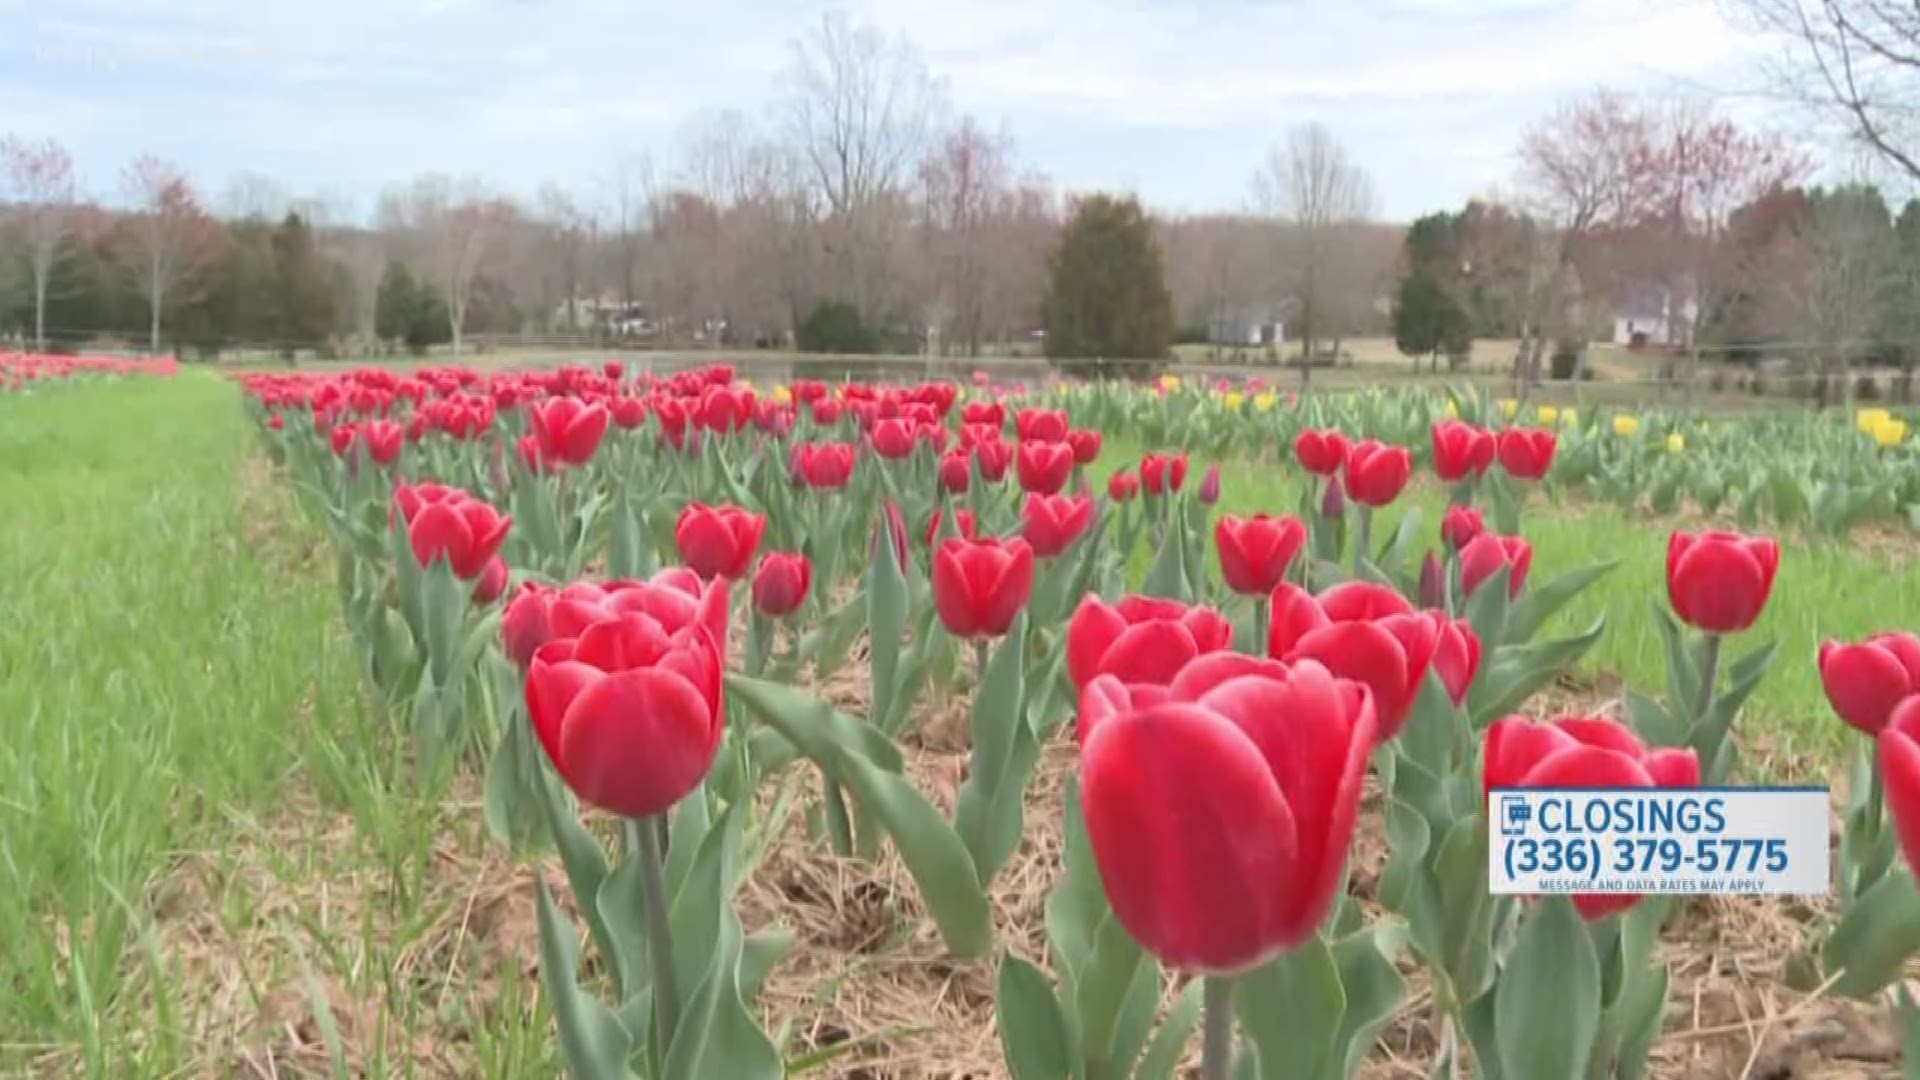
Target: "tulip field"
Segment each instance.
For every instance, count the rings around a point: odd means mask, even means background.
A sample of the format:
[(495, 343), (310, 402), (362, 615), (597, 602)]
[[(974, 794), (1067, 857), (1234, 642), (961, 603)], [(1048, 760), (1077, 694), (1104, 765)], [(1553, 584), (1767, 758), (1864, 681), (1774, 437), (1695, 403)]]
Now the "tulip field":
[[(595, 1080), (769, 1080), (783, 1076), (1051, 1080), (1920, 1076), (1920, 1011), (1906, 986), (1920, 931), (1920, 603), (1920, 446), (1900, 410), (1726, 414), (1549, 407), (1421, 386), (1297, 397), (1254, 380), (1002, 384), (974, 373), (916, 383), (755, 381), (749, 366), (285, 371), (228, 378), (158, 363), (0, 354), (0, 715), (0, 973), (0, 1076), (573, 1077)], [(1735, 784), (1832, 785), (1832, 893), (1804, 898), (1490, 894), (1487, 788), (1708, 787)]]

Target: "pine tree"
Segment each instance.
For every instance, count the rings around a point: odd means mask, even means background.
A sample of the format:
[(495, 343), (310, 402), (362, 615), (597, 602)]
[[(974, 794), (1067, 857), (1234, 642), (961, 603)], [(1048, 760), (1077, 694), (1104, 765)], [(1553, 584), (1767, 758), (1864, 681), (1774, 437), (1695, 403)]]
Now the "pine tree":
[(1136, 199), (1096, 194), (1080, 201), (1060, 243), (1049, 259), (1049, 281), (1042, 307), (1047, 355), (1057, 361), (1114, 360), (1147, 361), (1131, 365), (1055, 363), (1063, 370), (1092, 374), (1144, 376), (1166, 355), (1174, 332), (1174, 313), (1162, 255), (1148, 220)]

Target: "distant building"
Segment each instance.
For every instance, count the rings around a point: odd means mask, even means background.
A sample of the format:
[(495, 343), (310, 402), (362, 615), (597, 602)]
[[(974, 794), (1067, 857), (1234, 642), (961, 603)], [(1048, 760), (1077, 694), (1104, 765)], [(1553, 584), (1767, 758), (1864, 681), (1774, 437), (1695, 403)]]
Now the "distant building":
[(1217, 315), (1208, 321), (1208, 339), (1210, 344), (1229, 346), (1279, 346), (1285, 342), (1285, 322), (1278, 305), (1253, 305), (1234, 312)]
[(1688, 344), (1697, 307), (1691, 299), (1677, 299), (1673, 290), (1662, 285), (1639, 290), (1613, 308), (1613, 344), (1630, 348), (1668, 348)]

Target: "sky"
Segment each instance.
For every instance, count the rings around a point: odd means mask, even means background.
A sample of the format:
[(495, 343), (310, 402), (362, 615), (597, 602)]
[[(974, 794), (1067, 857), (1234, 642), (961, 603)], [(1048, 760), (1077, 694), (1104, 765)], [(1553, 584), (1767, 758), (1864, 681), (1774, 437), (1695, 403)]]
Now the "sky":
[[(326, 0), (0, 0), (0, 133), (58, 137), (72, 150), (94, 197), (113, 202), (122, 168), (137, 154), (154, 153), (184, 169), (215, 198), (243, 170), (269, 175), (296, 195), (323, 195), (369, 213), (379, 190), (422, 172), (473, 173), (522, 196), (549, 180), (588, 194), (622, 154), (646, 150), (667, 177), (693, 117), (729, 108), (772, 123), (795, 38), (817, 24), (829, 5), (768, 0)], [(1255, 169), (1294, 125), (1323, 122), (1372, 176), (1383, 216), (1400, 221), (1511, 185), (1520, 133), (1562, 100), (1603, 84), (1633, 93), (1710, 95), (1738, 83), (1769, 45), (1727, 25), (1711, 0), (1204, 0), (1154, 3), (1108, 0), (856, 0), (834, 6), (915, 43), (952, 107), (1012, 136), (1019, 160), (1068, 190), (1127, 189), (1162, 210), (1244, 209)]]

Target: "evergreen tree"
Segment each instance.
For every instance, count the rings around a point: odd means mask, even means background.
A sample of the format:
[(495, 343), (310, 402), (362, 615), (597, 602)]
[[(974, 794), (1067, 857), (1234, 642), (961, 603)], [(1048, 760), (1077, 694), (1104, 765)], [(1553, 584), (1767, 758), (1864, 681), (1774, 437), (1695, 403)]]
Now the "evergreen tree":
[(327, 260), (316, 250), (310, 228), (296, 213), (288, 213), (271, 237), (273, 269), (270, 284), (274, 321), (272, 337), (288, 357), (298, 348), (320, 348), (334, 333), (337, 315), (333, 277)]
[[(1165, 358), (1176, 322), (1162, 255), (1148, 220), (1136, 198), (1096, 194), (1080, 201), (1060, 243), (1049, 259), (1049, 280), (1042, 306), (1047, 355), (1057, 361), (1090, 359), (1156, 361)], [(1126, 365), (1059, 364), (1064, 370), (1139, 376), (1151, 371), (1151, 362)]]

